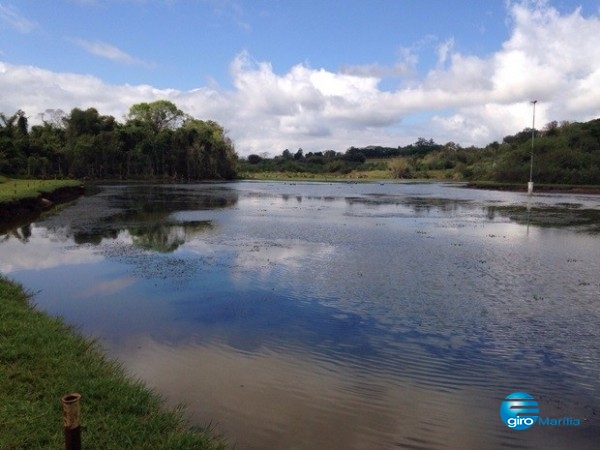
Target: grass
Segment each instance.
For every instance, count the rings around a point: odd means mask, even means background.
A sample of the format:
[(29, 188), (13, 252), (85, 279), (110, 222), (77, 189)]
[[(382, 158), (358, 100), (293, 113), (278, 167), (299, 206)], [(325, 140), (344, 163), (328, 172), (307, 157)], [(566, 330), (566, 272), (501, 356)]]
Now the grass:
[(63, 187), (80, 186), (81, 182), (74, 180), (43, 180), (21, 179), (11, 179), (0, 176), (0, 203), (27, 198), (35, 198), (41, 194), (51, 192), (59, 188)]
[[(411, 173), (414, 178), (392, 178), (390, 170), (371, 170), (367, 171), (355, 170), (346, 174), (334, 173), (283, 172), (279, 171), (244, 172), (239, 173), (238, 179), (249, 180), (280, 181), (298, 182), (305, 181), (328, 182), (358, 181), (371, 182), (377, 181), (400, 182), (436, 181), (459, 182), (467, 183), (468, 187), (473, 187), (502, 190), (527, 191), (527, 183), (486, 181), (471, 181), (464, 179), (450, 169), (420, 171)], [(575, 192), (600, 194), (600, 185), (553, 184), (535, 183), (534, 192)]]
[(81, 393), (82, 449), (205, 449), (224, 448), (224, 443), (204, 432), (189, 430), (180, 410), (166, 411), (160, 397), (141, 383), (128, 377), (117, 363), (106, 358), (97, 344), (75, 332), (60, 320), (49, 316), (32, 307), (28, 296), (21, 287), (0, 276), (0, 448), (5, 450), (20, 449), (55, 449), (64, 447), (60, 399), (63, 395), (74, 392)]
[(238, 174), (238, 179), (254, 180), (289, 181), (321, 181), (325, 182), (332, 181), (355, 181), (357, 180), (372, 181), (391, 179), (388, 171), (382, 170), (376, 170), (372, 171), (353, 171), (346, 174), (334, 173), (329, 173), (325, 172), (321, 173), (297, 172), (266, 171), (256, 172), (243, 172)]

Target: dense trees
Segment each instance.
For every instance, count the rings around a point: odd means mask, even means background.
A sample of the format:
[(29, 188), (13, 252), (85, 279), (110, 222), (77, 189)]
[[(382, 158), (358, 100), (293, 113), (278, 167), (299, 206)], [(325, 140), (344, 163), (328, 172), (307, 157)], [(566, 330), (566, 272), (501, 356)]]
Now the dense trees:
[(27, 167), (27, 162), (29, 150), (27, 135), (27, 119), (23, 111), (19, 110), (18, 112), (9, 117), (1, 113), (0, 114), (0, 173), (8, 172), (12, 167), (21, 171)]
[[(571, 123), (565, 122), (559, 125), (555, 122), (551, 122), (541, 131), (536, 130), (535, 135), (533, 175), (533, 180), (544, 183), (587, 184), (600, 184), (600, 118), (584, 123)], [(502, 181), (510, 181), (521, 182), (528, 179), (529, 175), (531, 148), (531, 129), (526, 129), (512, 137), (505, 138), (504, 143), (500, 147), (501, 153), (497, 156), (495, 165), (489, 172), (490, 179)], [(529, 140), (523, 137), (528, 134)]]
[[(304, 154), (299, 151), (293, 154), (286, 148), (279, 157), (267, 158), (253, 155), (240, 163), (240, 171), (248, 173), (270, 171), (310, 173), (319, 174), (347, 174), (353, 171), (385, 170), (391, 178), (437, 178), (461, 180), (474, 180), (523, 183), (529, 181), (532, 129), (525, 129), (513, 135), (506, 136), (501, 143), (494, 142), (483, 148), (472, 147), (464, 148), (454, 142), (439, 145), (431, 139), (419, 138), (415, 143), (402, 147), (369, 146), (361, 148), (351, 147), (344, 153), (338, 153), (332, 150)], [(600, 185), (600, 118), (586, 123), (550, 122), (541, 130), (535, 130), (533, 177), (537, 183), (590, 184)]]
[(101, 115), (95, 108), (82, 109), (74, 108), (68, 115), (60, 110), (47, 110), (42, 116), (42, 124), (33, 126), (29, 131), (25, 112), (19, 111), (10, 117), (0, 114), (0, 173), (9, 176), (45, 177), (62, 176), (127, 179), (132, 178), (205, 179), (229, 179), (235, 176), (237, 157), (232, 143), (221, 126), (213, 121), (202, 121), (186, 115), (171, 102), (161, 100), (133, 105), (124, 124), (117, 122), (114, 117)]
[(309, 152), (305, 154), (302, 148), (293, 153), (288, 149), (283, 150), (282, 154), (271, 158), (263, 157), (255, 154), (249, 155), (247, 159), (240, 161), (239, 170), (247, 173), (267, 171), (322, 174), (323, 173), (331, 173), (346, 174), (356, 169), (367, 170), (377, 168), (386, 168), (385, 162), (368, 162), (361, 149), (351, 147), (345, 153), (341, 153), (330, 150), (319, 152)]
[[(541, 130), (535, 130), (533, 176), (534, 182), (556, 184), (600, 184), (600, 118), (586, 123), (550, 122)], [(529, 128), (504, 138), (502, 143), (495, 142), (483, 148), (470, 148), (464, 149), (450, 143), (413, 161), (414, 175), (419, 177), (419, 171), (424, 174), (428, 171), (443, 171), (446, 176), (460, 179), (523, 183), (529, 180), (533, 130)]]

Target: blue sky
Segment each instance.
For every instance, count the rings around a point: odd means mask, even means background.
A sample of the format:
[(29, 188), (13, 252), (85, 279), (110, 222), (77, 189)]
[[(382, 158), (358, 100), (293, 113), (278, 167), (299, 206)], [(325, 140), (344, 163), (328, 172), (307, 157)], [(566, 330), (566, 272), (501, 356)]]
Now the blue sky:
[(530, 126), (531, 112), (530, 99), (538, 99), (539, 125), (552, 120), (588, 120), (600, 116), (600, 11), (598, 1), (583, 0), (490, 1), (470, 0), (319, 0), (0, 0), (0, 111), (9, 114), (23, 108), (33, 124), (46, 109), (95, 108), (122, 120), (131, 104), (165, 98), (197, 118), (217, 120), (228, 129), (239, 153), (280, 153), (284, 148), (312, 151), (331, 149), (342, 151), (352, 145), (407, 145), (420, 137), (433, 138), (440, 143), (451, 141), (464, 145), (483, 145)]

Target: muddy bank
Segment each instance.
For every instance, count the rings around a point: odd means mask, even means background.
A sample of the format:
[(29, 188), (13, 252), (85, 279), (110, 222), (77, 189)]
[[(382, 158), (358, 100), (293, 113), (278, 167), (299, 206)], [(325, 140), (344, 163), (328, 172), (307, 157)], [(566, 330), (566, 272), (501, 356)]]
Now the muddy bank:
[(0, 203), (0, 229), (4, 229), (11, 224), (17, 223), (23, 219), (35, 216), (57, 204), (67, 202), (76, 198), (84, 194), (85, 190), (84, 185), (78, 186), (68, 186), (59, 188), (51, 192), (41, 193), (36, 197), (26, 198)]

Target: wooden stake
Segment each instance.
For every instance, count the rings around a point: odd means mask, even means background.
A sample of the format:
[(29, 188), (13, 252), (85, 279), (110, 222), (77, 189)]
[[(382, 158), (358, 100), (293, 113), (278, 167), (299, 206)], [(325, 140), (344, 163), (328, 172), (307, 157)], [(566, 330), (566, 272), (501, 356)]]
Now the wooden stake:
[(74, 393), (63, 396), (61, 400), (63, 416), (63, 422), (65, 437), (65, 450), (81, 450), (81, 438), (80, 415), (80, 407), (79, 402), (81, 398), (81, 395), (77, 393)]

